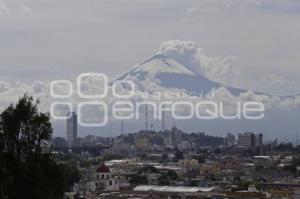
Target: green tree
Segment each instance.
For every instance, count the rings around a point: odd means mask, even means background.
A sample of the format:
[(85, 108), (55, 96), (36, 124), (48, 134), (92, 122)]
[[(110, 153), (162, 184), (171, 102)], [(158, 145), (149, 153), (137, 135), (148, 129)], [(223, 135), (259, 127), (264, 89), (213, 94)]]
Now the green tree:
[(184, 155), (183, 154), (180, 150), (176, 150), (175, 157), (176, 162), (177, 161), (183, 159), (184, 159)]
[(152, 173), (159, 173), (159, 172), (154, 166), (148, 165), (144, 167), (143, 166), (140, 170), (139, 168), (138, 174), (142, 174), (147, 177), (147, 176), (149, 172)]
[(295, 164), (291, 164), (289, 165), (285, 165), (283, 168), (283, 170), (294, 174), (297, 172), (297, 166)]
[(166, 162), (168, 158), (168, 154), (163, 154), (161, 157), (160, 161), (161, 163), (165, 163)]
[(104, 155), (102, 161), (108, 161), (118, 159), (124, 159), (124, 156), (120, 155), (121, 154), (108, 153)]
[(64, 172), (56, 163), (51, 156), (50, 151), (45, 148), (50, 140), (53, 131), (51, 126), (49, 114), (40, 112), (38, 110), (39, 100), (36, 101), (31, 97), (25, 94), (15, 105), (12, 104), (1, 113), (0, 118), (0, 190), (0, 194), (10, 199), (58, 199), (63, 198), (63, 196), (66, 186), (63, 182), (66, 182)]
[(168, 176), (167, 175), (163, 173), (164, 174), (160, 174), (162, 175), (158, 178), (158, 184), (164, 186), (170, 185), (170, 180)]
[(135, 174), (133, 175), (132, 175), (130, 180), (129, 181), (131, 185), (147, 184), (148, 184), (148, 181), (146, 176), (142, 175), (139, 175)]
[(178, 178), (178, 176), (176, 172), (172, 170), (168, 170), (168, 171), (166, 175), (172, 180), (177, 180)]

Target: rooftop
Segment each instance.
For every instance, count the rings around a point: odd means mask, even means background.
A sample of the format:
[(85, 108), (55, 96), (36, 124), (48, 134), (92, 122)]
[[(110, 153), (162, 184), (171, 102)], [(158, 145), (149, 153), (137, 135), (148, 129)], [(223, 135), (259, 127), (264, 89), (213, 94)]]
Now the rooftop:
[(134, 191), (149, 191), (164, 192), (168, 192), (183, 193), (187, 193), (204, 192), (209, 192), (213, 191), (217, 189), (216, 187), (197, 187), (179, 186), (165, 186), (147, 185), (140, 185), (136, 187), (135, 186)]

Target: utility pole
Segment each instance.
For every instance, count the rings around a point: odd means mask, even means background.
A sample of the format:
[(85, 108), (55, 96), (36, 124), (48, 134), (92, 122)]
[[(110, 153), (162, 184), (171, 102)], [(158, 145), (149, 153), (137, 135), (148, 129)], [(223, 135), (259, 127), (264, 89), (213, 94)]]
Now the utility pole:
[(148, 107), (146, 103), (145, 112), (145, 129), (147, 132), (148, 128)]
[(162, 107), (163, 111), (162, 109), (162, 131), (165, 131), (165, 118), (164, 105)]
[(125, 121), (121, 120), (121, 127), (120, 134), (123, 135), (124, 133), (124, 122)]
[(299, 140), (298, 135), (298, 131), (296, 131), (296, 142), (295, 143), (297, 148), (298, 144), (298, 138)]

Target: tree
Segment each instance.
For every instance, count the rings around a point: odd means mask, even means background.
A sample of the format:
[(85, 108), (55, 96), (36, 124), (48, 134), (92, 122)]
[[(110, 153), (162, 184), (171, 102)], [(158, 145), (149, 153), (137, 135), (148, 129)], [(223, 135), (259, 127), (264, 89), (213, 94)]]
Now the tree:
[(113, 153), (108, 153), (104, 155), (102, 161), (108, 161), (118, 159), (124, 159), (124, 157), (122, 155)]
[(177, 161), (183, 159), (184, 159), (184, 157), (183, 153), (179, 150), (177, 150), (175, 154), (175, 160)]
[(73, 161), (69, 161), (64, 164), (61, 164), (59, 165), (61, 170), (63, 171), (65, 175), (64, 176), (66, 181), (65, 184), (66, 185), (65, 188), (68, 189), (72, 186), (75, 184), (73, 183), (78, 183), (80, 179), (80, 174), (78, 168), (77, 170), (77, 165), (76, 161), (72, 160)]
[(290, 143), (281, 143), (277, 146), (275, 148), (276, 151), (292, 151), (294, 147), (293, 148), (293, 144), (289, 142)]
[(61, 137), (56, 137), (52, 139), (51, 142), (52, 143), (54, 148), (57, 149), (66, 149), (68, 148), (68, 144), (65, 138)]
[(147, 154), (143, 153), (137, 155), (139, 156), (141, 160), (147, 160), (148, 157)]
[(158, 184), (163, 186), (170, 185), (170, 181), (168, 176), (167, 175), (163, 173), (164, 174), (160, 174), (162, 175), (158, 178)]
[(130, 180), (129, 181), (131, 185), (146, 184), (148, 184), (148, 181), (146, 176), (142, 175), (139, 175), (135, 174), (133, 175), (132, 175)]
[(220, 155), (222, 151), (221, 150), (220, 148), (216, 148), (215, 150), (214, 148), (214, 154), (216, 155)]
[(196, 155), (198, 156), (195, 156), (192, 158), (198, 160), (198, 163), (201, 164), (205, 163), (205, 158), (206, 160), (205, 156), (201, 155)]
[(293, 160), (293, 164), (297, 165), (295, 166), (300, 166), (300, 158), (298, 157), (294, 157)]
[(167, 161), (168, 157), (168, 155), (167, 154), (163, 154), (161, 157), (161, 158), (160, 162), (165, 163)]
[(1, 113), (0, 118), (0, 157), (1, 161), (0, 168), (0, 188), (2, 193), (6, 198), (15, 199), (38, 199), (42, 198), (49, 199), (58, 199), (62, 198), (66, 187), (64, 171), (58, 166), (51, 156), (50, 151), (43, 148), (49, 141), (53, 132), (49, 114), (40, 112), (38, 110), (39, 100), (36, 101), (31, 97), (25, 94), (22, 98), (19, 99), (16, 105), (12, 104)]
[(138, 172), (139, 174), (143, 173), (145, 177), (146, 176), (147, 178), (147, 175), (149, 172), (154, 173), (159, 173), (159, 172), (154, 166), (148, 165), (146, 166), (141, 168)]
[(291, 173), (294, 174), (297, 172), (297, 166), (295, 164), (291, 164), (289, 165), (285, 165), (283, 168), (283, 170)]
[(172, 180), (177, 180), (178, 178), (178, 176), (176, 172), (172, 170), (167, 170), (169, 171), (165, 174)]

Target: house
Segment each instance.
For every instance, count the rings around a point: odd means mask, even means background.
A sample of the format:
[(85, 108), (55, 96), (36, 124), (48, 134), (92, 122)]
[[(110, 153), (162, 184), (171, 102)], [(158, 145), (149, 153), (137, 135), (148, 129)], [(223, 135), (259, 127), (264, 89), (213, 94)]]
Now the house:
[(113, 176), (109, 168), (104, 164), (102, 164), (96, 168), (90, 169), (85, 170), (82, 174), (82, 177), (79, 183), (79, 190), (84, 193), (88, 193), (93, 192), (97, 190), (110, 191), (114, 191), (119, 190), (119, 180), (118, 176), (113, 177)]

